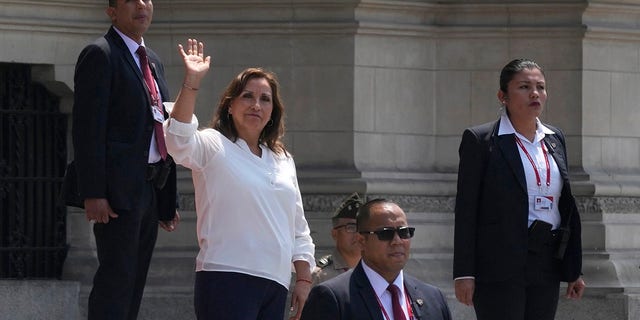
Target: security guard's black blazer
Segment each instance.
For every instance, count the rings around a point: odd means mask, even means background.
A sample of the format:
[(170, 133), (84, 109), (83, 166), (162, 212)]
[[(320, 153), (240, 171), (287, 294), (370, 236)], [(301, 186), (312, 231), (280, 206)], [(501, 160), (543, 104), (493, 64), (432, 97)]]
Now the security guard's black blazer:
[[(524, 169), (519, 153), (514, 134), (498, 136), (499, 120), (494, 122), (473, 127), (464, 131), (459, 150), (460, 161), (459, 165), (455, 214), (454, 257), (453, 277), (474, 276), (477, 281), (502, 281), (524, 276), (527, 253), (528, 213), (529, 204)], [(561, 281), (575, 281), (581, 273), (582, 258), (580, 217), (570, 188), (564, 136), (560, 130), (549, 125), (543, 124), (556, 133), (545, 136), (544, 143), (557, 164), (563, 181), (563, 187), (558, 205), (561, 216), (561, 225), (565, 226), (570, 217), (569, 226), (571, 230), (568, 246), (563, 259)]]
[[(151, 98), (144, 84), (143, 76), (120, 35), (111, 27), (105, 36), (84, 48), (80, 54), (76, 65), (73, 116), (73, 128), (74, 160), (77, 172), (79, 198), (107, 198), (113, 209), (131, 210), (139, 207), (140, 193), (144, 186), (149, 150), (153, 129), (153, 116), (150, 107)], [(159, 219), (165, 221), (170, 220), (175, 216), (176, 202), (176, 176), (174, 163), (165, 187), (157, 191)], [(155, 53), (148, 49), (148, 58), (162, 97), (165, 101), (170, 98), (164, 78), (163, 66)]]
[[(383, 314), (377, 300), (375, 292), (368, 279), (360, 262), (355, 268), (324, 282), (312, 288), (302, 312), (301, 320), (325, 320), (329, 319), (336, 320), (359, 320), (384, 319)], [(451, 315), (445, 297), (439, 289), (424, 283), (415, 278), (404, 273), (404, 284), (408, 295), (415, 319), (444, 320), (451, 320)]]

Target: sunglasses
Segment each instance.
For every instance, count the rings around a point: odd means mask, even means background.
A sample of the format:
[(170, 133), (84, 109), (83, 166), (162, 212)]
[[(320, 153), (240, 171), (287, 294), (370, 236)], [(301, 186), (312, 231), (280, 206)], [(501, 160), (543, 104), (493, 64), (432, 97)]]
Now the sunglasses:
[(345, 231), (348, 233), (356, 233), (357, 231), (357, 225), (354, 223), (346, 223), (348, 224), (339, 225), (332, 228), (335, 230), (342, 228), (345, 228)]
[(380, 241), (390, 241), (394, 238), (396, 233), (402, 239), (408, 239), (414, 237), (415, 228), (413, 227), (402, 226), (395, 228), (386, 227), (379, 230), (373, 231), (360, 231), (359, 234), (376, 234)]

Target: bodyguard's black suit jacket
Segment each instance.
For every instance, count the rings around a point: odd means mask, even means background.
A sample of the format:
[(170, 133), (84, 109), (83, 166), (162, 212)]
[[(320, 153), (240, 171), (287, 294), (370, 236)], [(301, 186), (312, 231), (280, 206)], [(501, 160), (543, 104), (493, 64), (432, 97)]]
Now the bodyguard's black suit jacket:
[[(153, 129), (153, 116), (150, 107), (151, 98), (144, 84), (143, 76), (120, 35), (111, 27), (105, 36), (84, 48), (80, 54), (76, 65), (73, 116), (74, 161), (76, 166), (79, 198), (107, 198), (113, 210), (131, 210), (139, 207), (140, 194), (144, 187), (149, 150)], [(168, 180), (164, 188), (157, 191), (159, 219), (164, 221), (174, 218), (176, 206), (176, 182), (175, 165), (172, 165)], [(165, 101), (170, 98), (164, 78), (163, 66), (155, 53), (148, 49), (148, 58), (162, 97)]]
[[(455, 213), (454, 262), (453, 277), (475, 276), (476, 281), (486, 282), (511, 280), (524, 275), (527, 254), (528, 222), (528, 197), (524, 169), (513, 134), (498, 136), (499, 121), (473, 127), (464, 131), (459, 150), (460, 158)], [(561, 216), (561, 225), (565, 226), (570, 216), (569, 226), (571, 230), (568, 246), (562, 262), (561, 281), (575, 281), (581, 273), (582, 258), (580, 217), (570, 188), (564, 136), (560, 130), (549, 125), (543, 124), (556, 133), (545, 136), (544, 143), (557, 164), (563, 181), (563, 187), (558, 205)]]
[[(355, 268), (319, 284), (312, 289), (303, 310), (301, 320), (341, 320), (358, 320), (385, 319), (377, 301), (375, 292), (366, 275), (360, 262)], [(404, 273), (404, 284), (412, 306), (415, 319), (444, 320), (451, 319), (450, 312), (445, 298), (441, 291), (435, 287), (428, 285)]]

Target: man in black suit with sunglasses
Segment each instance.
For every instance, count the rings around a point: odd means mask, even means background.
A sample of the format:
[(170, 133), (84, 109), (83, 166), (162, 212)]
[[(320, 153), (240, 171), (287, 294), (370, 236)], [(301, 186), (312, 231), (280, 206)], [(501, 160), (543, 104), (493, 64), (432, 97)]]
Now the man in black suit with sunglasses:
[(355, 268), (332, 279), (315, 286), (311, 291), (302, 313), (301, 320), (326, 319), (342, 319), (346, 320), (371, 319), (406, 320), (413, 319), (450, 320), (451, 316), (445, 297), (439, 289), (403, 273), (403, 268), (408, 260), (411, 241), (415, 228), (408, 226), (406, 215), (398, 205), (386, 199), (374, 199), (364, 204), (358, 211), (357, 220), (358, 237), (362, 250), (362, 259)]

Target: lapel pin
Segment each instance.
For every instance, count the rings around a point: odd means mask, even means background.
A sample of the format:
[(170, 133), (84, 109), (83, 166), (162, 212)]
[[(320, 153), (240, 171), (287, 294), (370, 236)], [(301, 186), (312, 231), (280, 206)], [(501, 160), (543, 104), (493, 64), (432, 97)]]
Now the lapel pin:
[(552, 148), (556, 148), (556, 143), (554, 142), (551, 143)]
[(417, 299), (416, 302), (419, 307), (421, 307), (425, 304), (424, 303), (423, 299)]

